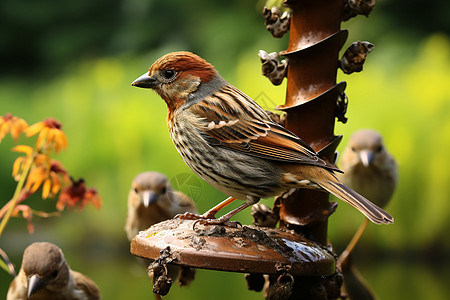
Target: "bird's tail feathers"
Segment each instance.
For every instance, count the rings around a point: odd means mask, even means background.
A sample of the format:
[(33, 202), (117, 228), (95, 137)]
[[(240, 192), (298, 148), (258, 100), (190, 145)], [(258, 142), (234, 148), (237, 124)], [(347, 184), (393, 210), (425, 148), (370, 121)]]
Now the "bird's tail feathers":
[(373, 203), (350, 188), (343, 184), (333, 175), (328, 173), (329, 180), (320, 181), (316, 183), (330, 193), (353, 206), (366, 216), (369, 220), (376, 224), (389, 224), (394, 222), (394, 218), (388, 213)]

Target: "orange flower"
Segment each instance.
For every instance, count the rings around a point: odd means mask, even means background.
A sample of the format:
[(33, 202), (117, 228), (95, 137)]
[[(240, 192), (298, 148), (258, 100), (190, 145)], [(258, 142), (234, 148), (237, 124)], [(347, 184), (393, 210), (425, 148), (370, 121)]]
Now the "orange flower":
[(65, 206), (73, 207), (78, 206), (79, 209), (82, 209), (86, 204), (92, 203), (98, 210), (101, 206), (102, 200), (94, 188), (87, 190), (83, 178), (76, 181), (71, 178), (72, 184), (62, 190), (60, 194), (59, 199), (55, 207), (60, 211), (64, 210)]
[(12, 137), (13, 138), (16, 143), (21, 133), (21, 132), (25, 131), (29, 125), (22, 119), (12, 115), (8, 113), (4, 115), (6, 116), (0, 116), (0, 143), (2, 140), (8, 132), (10, 132)]
[(61, 165), (58, 161), (52, 160), (45, 156), (46, 155), (38, 154), (40, 158), (36, 159), (35, 164), (36, 164), (30, 171), (26, 184), (26, 188), (32, 193), (36, 192), (38, 188), (42, 185), (42, 198), (45, 199), (49, 197), (53, 197), (61, 188), (62, 183), (60, 175), (67, 182), (69, 181), (67, 173), (65, 169)]
[(61, 188), (62, 184), (61, 177), (65, 182), (69, 182), (69, 178), (67, 172), (58, 161), (52, 160), (50, 164), (50, 168), (48, 176), (43, 182), (42, 195), (43, 200), (49, 196), (52, 197), (58, 193)]
[[(34, 157), (34, 161), (32, 166), (27, 177), (27, 181), (25, 187), (31, 194), (34, 193), (49, 176), (50, 164), (51, 160), (47, 155), (43, 154), (38, 154)], [(30, 146), (20, 145), (13, 148), (13, 151), (26, 153), (26, 157), (18, 157), (13, 165), (13, 176), (17, 181), (21, 175), (26, 164), (27, 160), (32, 159), (30, 156), (32, 155), (33, 151)]]
[(61, 124), (53, 118), (49, 118), (45, 120), (37, 123), (29, 127), (25, 130), (27, 137), (33, 136), (39, 133), (38, 139), (36, 144), (38, 148), (43, 148), (47, 146), (54, 147), (57, 154), (62, 148), (66, 148), (68, 143), (67, 138), (65, 134), (61, 129)]
[(29, 146), (25, 145), (19, 145), (12, 148), (12, 151), (17, 152), (21, 152), (25, 154), (27, 156), (23, 157), (25, 156), (18, 157), (15, 161), (13, 165), (13, 170), (12, 175), (15, 180), (18, 181), (25, 166), (28, 160), (29, 161), (30, 160), (33, 153), (33, 149)]
[[(62, 178), (66, 184), (69, 180), (67, 172), (57, 160), (51, 160), (47, 155), (39, 153), (34, 157), (34, 161), (29, 173), (25, 186), (31, 195), (38, 190), (42, 185), (42, 198), (45, 199), (53, 196), (58, 193), (62, 185)], [(19, 180), (27, 160), (31, 159), (34, 150), (30, 147), (25, 145), (19, 145), (12, 148), (13, 151), (25, 153), (27, 157), (18, 157), (13, 164), (13, 171), (12, 176), (17, 180)]]

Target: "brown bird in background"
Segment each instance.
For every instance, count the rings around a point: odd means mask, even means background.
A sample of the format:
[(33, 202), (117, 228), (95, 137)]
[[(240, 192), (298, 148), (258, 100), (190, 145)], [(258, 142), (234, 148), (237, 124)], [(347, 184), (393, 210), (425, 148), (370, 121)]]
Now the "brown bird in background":
[[(194, 203), (191, 198), (179, 191), (173, 190), (166, 176), (157, 172), (144, 172), (137, 175), (134, 179), (128, 197), (128, 213), (125, 228), (129, 242), (133, 239), (138, 232), (146, 229), (155, 224), (172, 218), (179, 214), (188, 212), (194, 214), (198, 213)], [(180, 286), (188, 285), (195, 278), (195, 270), (187, 267), (181, 267), (169, 266), (170, 278), (178, 278), (178, 282)]]
[(53, 244), (45, 242), (38, 242), (32, 244), (25, 249), (23, 256), (22, 265), (18, 275), (11, 283), (7, 295), (7, 300), (24, 300), (28, 299), (33, 300), (47, 300), (51, 299), (58, 300), (92, 300), (101, 298), (97, 285), (88, 277), (78, 272), (71, 270), (68, 265), (60, 248)]
[(394, 159), (387, 150), (383, 143), (382, 137), (378, 132), (368, 129), (363, 129), (354, 133), (344, 151), (340, 166), (344, 173), (338, 175), (341, 181), (345, 184), (373, 202), (380, 207), (385, 207), (390, 200), (394, 192), (397, 182), (397, 166)]
[(197, 213), (194, 202), (188, 196), (181, 192), (173, 190), (166, 176), (160, 173), (154, 172), (144, 172), (137, 175), (134, 179), (128, 197), (128, 213), (125, 228), (128, 239), (131, 241), (138, 232), (146, 229), (155, 224), (172, 218), (179, 214), (182, 214), (186, 212)]
[[(393, 218), (383, 210), (340, 182), (334, 173), (339, 171), (335, 166), (319, 158), (316, 152), (307, 144), (297, 136), (272, 120), (262, 108), (249, 97), (222, 78), (212, 65), (193, 53), (183, 51), (170, 53), (158, 59), (147, 72), (132, 83), (133, 86), (153, 89), (163, 98), (168, 108), (167, 121), (171, 137), (178, 151), (187, 165), (198, 175), (211, 185), (230, 197), (201, 216), (188, 215), (184, 217), (206, 219), (208, 224), (226, 224), (233, 225), (229, 220), (233, 215), (264, 198), (276, 196), (292, 188), (306, 188), (327, 191), (355, 207), (376, 224), (387, 224), (393, 222)], [(216, 213), (236, 199), (245, 200), (244, 204), (215, 220)]]
[[(364, 129), (356, 132), (352, 135), (344, 151), (340, 165), (344, 173), (338, 175), (342, 182), (364, 196), (371, 199), (374, 203), (381, 207), (385, 207), (393, 195), (397, 182), (397, 164), (384, 145), (382, 137), (378, 132), (370, 129)], [(343, 260), (351, 252), (367, 226), (368, 220), (366, 219), (362, 224), (341, 256), (339, 260)]]
[[(352, 135), (344, 151), (340, 165), (345, 174), (339, 174), (340, 180), (345, 184), (364, 196), (370, 199), (376, 204), (381, 207), (385, 207), (391, 199), (396, 187), (398, 174), (397, 173), (397, 165), (394, 159), (388, 151), (383, 143), (382, 136), (376, 131), (369, 129), (364, 129), (356, 132)], [(351, 253), (368, 225), (368, 219), (365, 219), (354, 235), (350, 242), (340, 256), (337, 263), (341, 268), (345, 278), (344, 283), (346, 291), (351, 299), (375, 299), (373, 292), (352, 263), (351, 258)]]

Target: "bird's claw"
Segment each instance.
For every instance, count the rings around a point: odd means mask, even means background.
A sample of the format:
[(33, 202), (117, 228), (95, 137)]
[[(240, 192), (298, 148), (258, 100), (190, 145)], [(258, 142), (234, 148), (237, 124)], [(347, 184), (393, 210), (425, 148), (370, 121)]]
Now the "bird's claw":
[(196, 231), (196, 226), (197, 224), (204, 225), (218, 225), (234, 228), (242, 227), (242, 225), (240, 222), (236, 221), (232, 221), (225, 219), (217, 218), (219, 219), (212, 219), (200, 218), (202, 219), (198, 219), (194, 222), (193, 227), (194, 231)]
[(172, 218), (175, 218), (173, 219), (188, 220), (196, 220), (211, 219), (204, 215), (200, 215), (189, 212), (185, 212), (184, 214), (179, 214)]
[(215, 217), (208, 214), (206, 214), (200, 215), (188, 212), (185, 213), (176, 215), (174, 218), (178, 219), (187, 220), (196, 220), (193, 225), (194, 232), (195, 230), (196, 232), (196, 227), (198, 224), (203, 225), (219, 225), (234, 228), (242, 227), (242, 223), (235, 221), (231, 221), (227, 218), (219, 217), (221, 218), (213, 218)]

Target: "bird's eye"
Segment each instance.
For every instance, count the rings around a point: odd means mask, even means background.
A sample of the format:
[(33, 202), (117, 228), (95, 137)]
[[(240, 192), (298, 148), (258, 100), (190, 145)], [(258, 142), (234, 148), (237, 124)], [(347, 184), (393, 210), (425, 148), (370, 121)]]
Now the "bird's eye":
[(134, 188), (134, 192), (137, 194), (138, 193), (138, 189), (136, 188)]
[(55, 270), (51, 275), (52, 278), (56, 278), (58, 275), (58, 270)]
[(376, 152), (382, 152), (380, 151), (384, 148), (383, 147), (381, 144), (376, 150)]
[(165, 194), (167, 190), (167, 189), (165, 186), (161, 191), (162, 194)]
[(356, 149), (353, 147), (351, 147), (351, 150), (354, 152), (356, 152)]
[(167, 69), (169, 70), (165, 70), (163, 71), (163, 75), (166, 79), (170, 79), (174, 77), (175, 73), (175, 71), (171, 69)]

